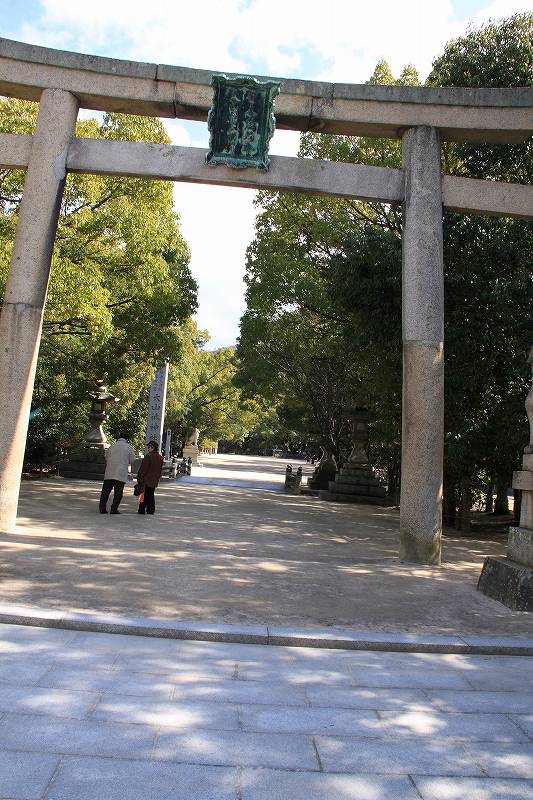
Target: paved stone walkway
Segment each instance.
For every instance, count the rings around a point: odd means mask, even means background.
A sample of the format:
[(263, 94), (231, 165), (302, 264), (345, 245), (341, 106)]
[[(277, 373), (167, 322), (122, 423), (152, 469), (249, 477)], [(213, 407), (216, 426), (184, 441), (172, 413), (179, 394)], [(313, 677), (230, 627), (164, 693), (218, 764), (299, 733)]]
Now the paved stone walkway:
[(529, 800), (533, 795), (533, 658), (406, 653), (383, 653), (182, 641), (5, 625), (0, 625), (0, 799), (5, 800), (384, 800)]

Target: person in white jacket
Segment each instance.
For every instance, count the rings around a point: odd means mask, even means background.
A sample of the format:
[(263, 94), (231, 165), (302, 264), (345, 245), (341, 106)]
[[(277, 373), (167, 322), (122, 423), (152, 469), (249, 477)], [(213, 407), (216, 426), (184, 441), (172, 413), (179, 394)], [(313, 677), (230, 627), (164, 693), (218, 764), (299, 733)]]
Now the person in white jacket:
[(128, 479), (129, 465), (133, 463), (136, 457), (135, 449), (127, 442), (125, 434), (120, 434), (116, 442), (111, 446), (105, 450), (106, 466), (105, 474), (99, 502), (99, 511), (103, 514), (107, 513), (107, 503), (112, 489), (113, 491), (113, 497), (110, 514), (120, 514), (118, 508), (122, 499), (125, 484)]

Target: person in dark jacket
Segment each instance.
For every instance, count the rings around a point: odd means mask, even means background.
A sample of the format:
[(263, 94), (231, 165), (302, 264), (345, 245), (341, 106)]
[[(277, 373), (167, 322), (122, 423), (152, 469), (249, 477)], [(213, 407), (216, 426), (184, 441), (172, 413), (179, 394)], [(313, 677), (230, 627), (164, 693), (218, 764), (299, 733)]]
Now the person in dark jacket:
[(155, 504), (154, 493), (161, 476), (164, 460), (158, 451), (158, 444), (154, 441), (150, 441), (147, 446), (148, 450), (142, 461), (137, 477), (138, 482), (144, 484), (144, 498), (143, 502), (139, 503), (138, 513), (153, 515), (155, 512)]

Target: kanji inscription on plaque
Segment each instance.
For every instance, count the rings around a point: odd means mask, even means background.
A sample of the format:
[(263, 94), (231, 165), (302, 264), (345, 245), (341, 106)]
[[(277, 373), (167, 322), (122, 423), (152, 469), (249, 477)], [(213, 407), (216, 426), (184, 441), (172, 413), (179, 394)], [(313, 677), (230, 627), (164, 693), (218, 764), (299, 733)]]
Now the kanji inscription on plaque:
[(280, 89), (280, 83), (272, 81), (261, 82), (254, 78), (242, 76), (230, 78), (224, 75), (215, 75), (211, 82), (214, 89), (213, 103), (208, 116), (208, 126), (210, 133), (210, 145), (205, 161), (211, 165), (223, 164), (237, 168), (254, 167), (259, 170), (268, 170), (270, 163), (268, 152), (269, 143), (275, 129), (275, 119), (273, 111), (274, 100)]

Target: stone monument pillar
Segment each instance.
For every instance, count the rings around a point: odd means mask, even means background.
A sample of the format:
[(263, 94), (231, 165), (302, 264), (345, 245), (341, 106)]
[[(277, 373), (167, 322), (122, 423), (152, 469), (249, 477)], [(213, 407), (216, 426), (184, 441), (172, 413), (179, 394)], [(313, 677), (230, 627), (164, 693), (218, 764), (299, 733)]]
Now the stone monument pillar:
[(193, 465), (197, 465), (199, 463), (198, 458), (199, 451), (198, 442), (200, 432), (199, 429), (190, 427), (187, 431), (185, 443), (183, 449), (183, 458), (188, 460), (190, 457)]
[(166, 363), (158, 369), (150, 389), (149, 404), (146, 434), (146, 445), (151, 441), (156, 441), (161, 452), (163, 433), (169, 366), (168, 362), (164, 362)]
[(164, 454), (165, 459), (169, 460), (171, 456), (172, 438), (172, 433), (171, 429), (167, 429), (166, 434)]
[(78, 109), (78, 101), (71, 93), (58, 89), (45, 89), (41, 95), (38, 118), (24, 184), (24, 191), (20, 206), (11, 263), (0, 320), (0, 385), (3, 389), (4, 399), (0, 423), (0, 531), (11, 531), (15, 527), (21, 476), (40, 339), (56, 230), (66, 176), (66, 163), (68, 146), (74, 133)]
[(529, 355), (532, 371), (532, 385), (525, 402), (530, 428), (530, 442), (524, 449), (522, 469), (513, 473), (513, 488), (520, 489), (522, 493), (520, 523), (518, 527), (510, 527), (508, 541), (507, 558), (502, 559), (486, 557), (477, 588), (487, 595), (513, 609), (533, 612), (533, 346)]
[(403, 359), (401, 496), (400, 503), (400, 560), (438, 566), (441, 560), (444, 414), (444, 357), (443, 353), (444, 299), (442, 212), (442, 182), (440, 160), (440, 136), (437, 129), (426, 126), (410, 128), (403, 136), (403, 150), (405, 181), (404, 220), (402, 260), (402, 317)]

